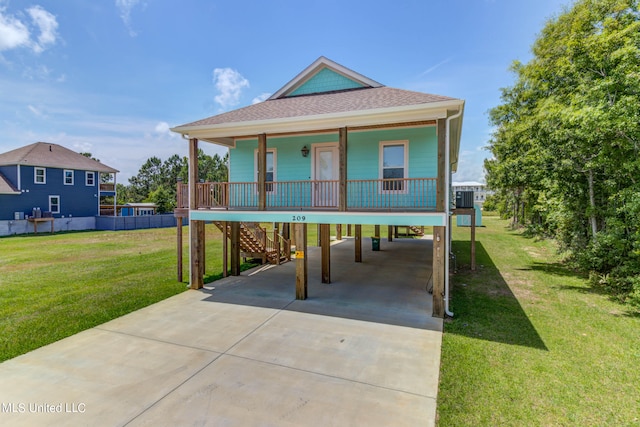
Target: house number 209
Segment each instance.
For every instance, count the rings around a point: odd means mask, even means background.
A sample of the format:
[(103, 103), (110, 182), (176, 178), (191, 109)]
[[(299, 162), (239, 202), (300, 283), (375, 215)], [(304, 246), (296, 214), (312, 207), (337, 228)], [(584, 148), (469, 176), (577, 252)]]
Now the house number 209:
[(307, 219), (305, 218), (307, 217), (298, 215), (299, 216), (293, 215), (292, 220), (294, 222), (303, 222)]

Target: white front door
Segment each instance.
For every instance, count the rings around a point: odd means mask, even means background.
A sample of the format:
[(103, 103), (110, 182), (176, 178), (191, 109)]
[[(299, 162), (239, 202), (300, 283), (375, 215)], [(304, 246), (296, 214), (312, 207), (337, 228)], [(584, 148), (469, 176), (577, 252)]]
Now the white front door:
[(314, 166), (313, 179), (313, 193), (314, 207), (337, 207), (338, 199), (338, 174), (339, 170), (338, 149), (337, 143), (332, 143), (328, 144), (321, 144), (313, 145), (313, 162)]

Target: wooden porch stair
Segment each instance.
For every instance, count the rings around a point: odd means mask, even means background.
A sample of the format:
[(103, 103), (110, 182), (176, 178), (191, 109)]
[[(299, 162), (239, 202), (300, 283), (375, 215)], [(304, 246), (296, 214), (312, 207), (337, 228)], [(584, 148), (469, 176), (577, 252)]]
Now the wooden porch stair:
[[(280, 235), (277, 236), (281, 243), (279, 249), (273, 240), (267, 234), (266, 230), (261, 227), (258, 223), (240, 222), (240, 248), (242, 256), (261, 259), (263, 263), (277, 264), (290, 259), (290, 257), (288, 241)], [(227, 223), (226, 230), (223, 222), (219, 221), (213, 221), (217, 228), (224, 232), (229, 239), (231, 239), (231, 223)]]
[(420, 236), (424, 236), (424, 229), (418, 226), (408, 226), (408, 227), (415, 235)]

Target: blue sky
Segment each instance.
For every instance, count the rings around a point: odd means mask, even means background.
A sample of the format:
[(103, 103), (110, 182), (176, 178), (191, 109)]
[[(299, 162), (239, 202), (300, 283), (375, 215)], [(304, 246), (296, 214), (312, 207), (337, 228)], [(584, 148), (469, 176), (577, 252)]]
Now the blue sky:
[[(529, 61), (531, 45), (547, 19), (560, 13), (568, 2), (563, 0), (344, 0), (304, 1), (282, 0), (94, 0), (0, 0), (0, 153), (39, 141), (53, 142), (77, 151), (88, 151), (108, 165), (120, 170), (118, 182), (125, 183), (151, 155), (164, 160), (174, 153), (187, 155), (186, 143), (168, 128), (254, 103), (276, 91), (321, 55), (325, 56), (387, 86), (460, 98), (466, 101), (460, 164), (454, 181), (483, 180), (482, 161), (490, 154), (481, 148), (487, 144), (491, 131), (487, 111), (499, 103), (500, 88), (512, 84), (513, 78), (508, 69), (513, 60)], [(207, 153), (225, 152), (212, 146)]]

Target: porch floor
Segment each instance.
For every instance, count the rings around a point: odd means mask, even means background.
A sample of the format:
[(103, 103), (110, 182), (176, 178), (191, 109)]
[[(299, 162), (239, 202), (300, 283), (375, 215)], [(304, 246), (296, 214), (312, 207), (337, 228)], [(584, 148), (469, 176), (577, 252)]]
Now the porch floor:
[[(0, 402), (26, 405), (26, 411), (0, 412), (0, 425), (206, 425), (405, 426), (434, 425), (442, 333), (442, 319), (431, 318), (431, 295), (425, 291), (431, 269), (431, 240), (382, 239), (380, 252), (372, 252), (370, 238), (363, 239), (363, 264), (353, 263), (353, 242), (350, 238), (331, 247), (331, 284), (320, 284), (320, 249), (309, 248), (309, 299), (295, 301), (294, 262), (273, 268), (263, 267), (220, 281), (199, 291), (188, 291), (146, 308), (0, 364)], [(62, 411), (29, 411), (29, 404), (61, 404)]]

